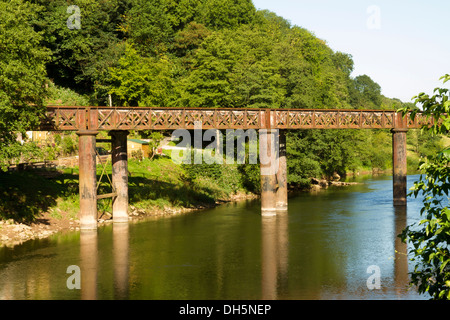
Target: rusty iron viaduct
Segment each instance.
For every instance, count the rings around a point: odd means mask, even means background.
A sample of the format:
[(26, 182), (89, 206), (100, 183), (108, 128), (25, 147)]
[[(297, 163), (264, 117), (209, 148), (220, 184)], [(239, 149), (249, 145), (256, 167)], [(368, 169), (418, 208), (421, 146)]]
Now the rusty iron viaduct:
[[(49, 106), (40, 129), (48, 131), (76, 131), (79, 136), (79, 181), (80, 209), (79, 216), (81, 229), (97, 229), (97, 200), (106, 196), (97, 194), (96, 157), (96, 137), (99, 131), (109, 131), (112, 147), (112, 181), (114, 192), (107, 195), (113, 198), (113, 222), (128, 222), (128, 177), (127, 136), (130, 130), (157, 130), (196, 129), (196, 124), (201, 123), (201, 129), (260, 129), (260, 141), (265, 141), (268, 145), (266, 150), (271, 150), (270, 144), (275, 134), (280, 146), (277, 155), (277, 173), (267, 173), (267, 164), (261, 163), (261, 215), (273, 215), (277, 212), (287, 210), (288, 205), (285, 130), (312, 129), (391, 129), (393, 154), (393, 202), (395, 206), (406, 206), (407, 189), (406, 184), (407, 167), (406, 132), (410, 129), (414, 129), (433, 124), (433, 119), (429, 119), (419, 113), (413, 120), (409, 114), (403, 116), (395, 111), (369, 110), (281, 109), (241, 109), (219, 108), (215, 109), (197, 108), (159, 108), (137, 107), (83, 107)], [(261, 134), (265, 135), (263, 140)]]

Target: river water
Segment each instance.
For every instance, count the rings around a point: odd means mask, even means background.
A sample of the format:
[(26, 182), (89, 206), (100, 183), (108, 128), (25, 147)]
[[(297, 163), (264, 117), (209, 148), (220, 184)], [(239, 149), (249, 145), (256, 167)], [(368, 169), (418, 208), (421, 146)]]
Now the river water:
[[(406, 225), (418, 221), (421, 199), (408, 198), (408, 210), (394, 209), (392, 202), (392, 178), (386, 177), (360, 179), (364, 184), (346, 187), (333, 188), (313, 194), (300, 194), (289, 199), (289, 212), (273, 217), (261, 217), (259, 200), (227, 204), (216, 208), (174, 217), (162, 218), (136, 223), (103, 226), (96, 232), (73, 232), (44, 239), (30, 241), (12, 248), (0, 247), (0, 299), (246, 299), (429, 299), (408, 288), (408, 272), (414, 269), (406, 257), (407, 248), (396, 237)], [(68, 287), (77, 283), (77, 266), (81, 272), (80, 289)], [(419, 177), (408, 176), (408, 188)], [(368, 289), (374, 285), (379, 274), (379, 288)]]

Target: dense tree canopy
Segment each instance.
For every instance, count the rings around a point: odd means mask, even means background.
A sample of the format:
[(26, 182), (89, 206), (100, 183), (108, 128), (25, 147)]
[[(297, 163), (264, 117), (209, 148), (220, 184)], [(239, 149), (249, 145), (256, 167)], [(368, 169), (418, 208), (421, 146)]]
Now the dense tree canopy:
[(0, 164), (3, 168), (7, 164), (9, 159), (19, 156), (22, 152), (26, 151), (17, 139), (19, 133), (25, 136), (25, 131), (36, 126), (39, 122), (39, 118), (43, 110), (44, 86), (46, 79), (46, 73), (45, 64), (48, 60), (50, 51), (42, 46), (42, 35), (34, 30), (31, 21), (39, 13), (39, 7), (21, 0), (2, 1), (0, 3), (0, 127)]
[[(20, 29), (34, 40), (33, 47), (38, 67), (29, 71), (40, 75), (28, 83), (43, 82), (47, 71), (49, 80), (59, 87), (67, 88), (82, 94), (93, 105), (106, 105), (110, 94), (115, 105), (172, 107), (176, 106), (214, 108), (218, 107), (245, 108), (351, 108), (390, 109), (402, 103), (382, 96), (380, 86), (367, 75), (352, 77), (353, 63), (351, 55), (333, 51), (326, 42), (304, 28), (292, 25), (286, 20), (267, 10), (256, 10), (251, 0), (103, 0), (74, 0), (70, 4), (79, 7), (80, 28), (68, 28), (67, 22), (73, 12), (68, 10), (69, 5), (63, 0), (15, 0), (34, 12), (26, 17), (26, 24), (11, 26), (8, 30)], [(361, 167), (389, 167), (389, 148), (377, 149), (371, 141), (379, 139), (386, 141), (388, 132), (296, 131), (289, 133), (288, 144), (290, 153), (299, 157), (289, 157), (290, 182), (305, 182), (311, 176), (330, 175), (336, 172), (343, 173)], [(51, 53), (50, 59), (44, 63), (47, 51)], [(18, 52), (17, 59), (23, 59), (24, 55)], [(41, 105), (43, 101), (34, 101), (33, 105)], [(17, 10), (2, 2), (11, 11)], [(39, 100), (44, 96), (38, 93)]]

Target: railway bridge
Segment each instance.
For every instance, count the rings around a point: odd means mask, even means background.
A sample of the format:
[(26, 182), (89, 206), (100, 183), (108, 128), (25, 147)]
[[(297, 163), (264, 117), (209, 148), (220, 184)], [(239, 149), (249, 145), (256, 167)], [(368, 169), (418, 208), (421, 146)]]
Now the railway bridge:
[[(287, 210), (288, 205), (285, 130), (314, 129), (391, 129), (393, 152), (393, 202), (395, 206), (406, 206), (407, 189), (406, 184), (407, 165), (406, 132), (410, 129), (420, 128), (425, 125), (432, 125), (434, 120), (419, 113), (413, 119), (409, 114), (403, 115), (394, 111), (374, 110), (277, 109), (183, 108), (115, 107), (85, 107), (49, 106), (40, 129), (48, 131), (76, 131), (79, 136), (79, 161), (80, 229), (97, 229), (97, 200), (104, 197), (113, 197), (113, 222), (128, 222), (128, 179), (127, 136), (130, 130), (172, 130), (181, 129), (196, 130), (199, 123), (202, 129), (251, 129), (260, 130), (260, 140), (267, 144), (265, 150), (271, 153), (273, 141), (279, 141), (276, 158), (277, 170), (266, 170), (272, 163), (261, 163), (261, 215), (273, 215), (280, 211)], [(97, 195), (96, 186), (97, 182), (96, 171), (96, 137), (99, 131), (108, 131), (111, 138), (112, 150), (112, 175), (113, 193), (105, 195)], [(267, 155), (273, 160), (274, 154)]]

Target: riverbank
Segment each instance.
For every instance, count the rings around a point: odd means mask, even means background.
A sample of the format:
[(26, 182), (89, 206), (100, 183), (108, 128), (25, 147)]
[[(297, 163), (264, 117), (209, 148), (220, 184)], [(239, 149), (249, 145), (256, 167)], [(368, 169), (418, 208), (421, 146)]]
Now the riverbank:
[[(148, 159), (140, 160), (131, 158), (128, 163), (129, 175), (129, 209), (130, 219), (136, 220), (141, 218), (173, 215), (213, 207), (222, 203), (257, 197), (243, 186), (243, 175), (237, 165), (218, 166), (200, 165), (190, 167), (176, 164), (167, 157), (156, 157), (152, 160)], [(74, 231), (79, 229), (78, 213), (79, 207), (78, 181), (79, 175), (77, 167), (60, 167), (52, 170), (38, 169), (9, 172), (0, 172), (0, 245), (14, 245), (33, 239), (45, 238), (57, 232)], [(98, 200), (99, 225), (110, 223), (112, 208), (112, 198)], [(111, 187), (107, 177), (102, 177), (103, 167), (97, 166), (98, 194), (111, 193)], [(105, 172), (110, 175), (112, 170), (110, 162)]]
[[(30, 240), (47, 238), (54, 234), (60, 233), (71, 232), (80, 230), (80, 223), (79, 219), (74, 218), (68, 213), (56, 208), (59, 213), (58, 218), (52, 213), (47, 211), (40, 214), (33, 222), (27, 223), (17, 222), (12, 219), (0, 220), (0, 246), (12, 247), (23, 243)], [(137, 208), (134, 206), (130, 205), (129, 210), (129, 222), (135, 222), (151, 218), (174, 216), (215, 207), (221, 204), (232, 202), (249, 200), (258, 198), (258, 195), (250, 193), (239, 192), (231, 195), (229, 199), (219, 199), (213, 204), (204, 204), (189, 208), (185, 207), (169, 207), (161, 208), (155, 207), (149, 210)], [(113, 222), (112, 216), (109, 212), (99, 213), (98, 222), (99, 227), (109, 224)]]
[[(80, 222), (70, 210), (64, 210), (56, 206), (42, 212), (31, 222), (20, 222), (13, 219), (0, 220), (0, 246), (12, 247), (23, 243), (30, 240), (47, 238), (54, 234), (60, 233), (71, 232), (80, 230)], [(240, 191), (230, 195), (226, 198), (219, 198), (213, 203), (205, 203), (193, 205), (189, 207), (175, 206), (167, 205), (163, 207), (156, 205), (147, 208), (131, 205), (129, 207), (129, 222), (135, 222), (152, 218), (174, 216), (182, 214), (189, 213), (215, 207), (225, 203), (257, 199), (259, 195), (249, 192)], [(346, 182), (312, 178), (310, 188), (297, 189), (293, 192), (318, 192), (331, 186), (347, 186), (361, 183), (355, 182)], [(98, 221), (99, 227), (109, 224), (113, 222), (112, 215), (107, 211), (99, 212)]]
[[(181, 166), (175, 166), (170, 160), (164, 159), (139, 162), (130, 161), (129, 191), (130, 195), (129, 217), (130, 221), (134, 221), (157, 217), (172, 216), (214, 207), (224, 203), (258, 198), (258, 195), (236, 186), (232, 190), (228, 187), (236, 180), (237, 168), (229, 166), (218, 177), (187, 173)], [(78, 182), (78, 173), (76, 168), (68, 168), (62, 173), (49, 178), (47, 174), (43, 177), (35, 173), (14, 174), (2, 177), (3, 184), (9, 186), (0, 191), (5, 195), (1, 209), (3, 213), (11, 208), (22, 215), (10, 214), (10, 218), (16, 216), (23, 219), (0, 218), (0, 246), (13, 246), (29, 240), (46, 238), (54, 234), (75, 231), (79, 230), (78, 210), (79, 202), (77, 190)], [(332, 186), (347, 186), (359, 183), (357, 182), (340, 181), (338, 176), (333, 180), (311, 179), (311, 188), (290, 190), (296, 192), (317, 192)], [(99, 211), (98, 222), (100, 226), (112, 223), (111, 204), (105, 201), (99, 203)], [(217, 175), (216, 168), (206, 168)]]
[[(12, 219), (0, 220), (0, 246), (12, 247), (23, 243), (30, 240), (47, 238), (54, 234), (60, 233), (71, 232), (80, 230), (80, 221), (70, 213), (59, 208), (52, 208), (50, 210), (43, 212), (32, 222), (27, 223), (15, 221)], [(155, 206), (149, 209), (145, 209), (130, 205), (129, 208), (129, 222), (135, 222), (145, 220), (151, 218), (166, 217), (195, 212), (215, 207), (226, 203), (258, 199), (259, 195), (248, 192), (238, 192), (231, 195), (226, 199), (218, 199), (215, 203), (207, 204), (200, 204), (190, 207), (181, 207), (167, 206), (162, 208)], [(330, 186), (339, 186), (337, 187), (361, 184), (357, 182), (349, 182), (326, 180), (320, 180), (312, 178), (311, 188), (305, 189), (296, 189), (295, 192), (316, 192), (326, 189)], [(109, 224), (113, 222), (112, 215), (108, 212), (101, 212), (98, 217), (98, 223), (99, 227)]]
[[(32, 222), (26, 223), (14, 221), (14, 219), (0, 220), (0, 246), (12, 247), (23, 243), (30, 240), (47, 238), (54, 234), (60, 233), (71, 232), (80, 230), (80, 224), (79, 219), (74, 218), (72, 214), (59, 208), (52, 208), (50, 210), (43, 212)], [(175, 207), (167, 206), (162, 208), (155, 206), (150, 209), (144, 209), (136, 207), (132, 205), (129, 206), (129, 221), (134, 222), (151, 218), (174, 216), (182, 214), (189, 213), (215, 207), (225, 203), (258, 199), (259, 195), (248, 192), (238, 192), (230, 195), (228, 199), (218, 199), (215, 203), (209, 204), (201, 204), (191, 207)], [(316, 192), (329, 186), (346, 186), (360, 183), (354, 182), (350, 182), (332, 181), (312, 179), (311, 189), (302, 189), (301, 192)], [(99, 227), (109, 224), (113, 222), (112, 215), (108, 212), (99, 213), (98, 222)]]

